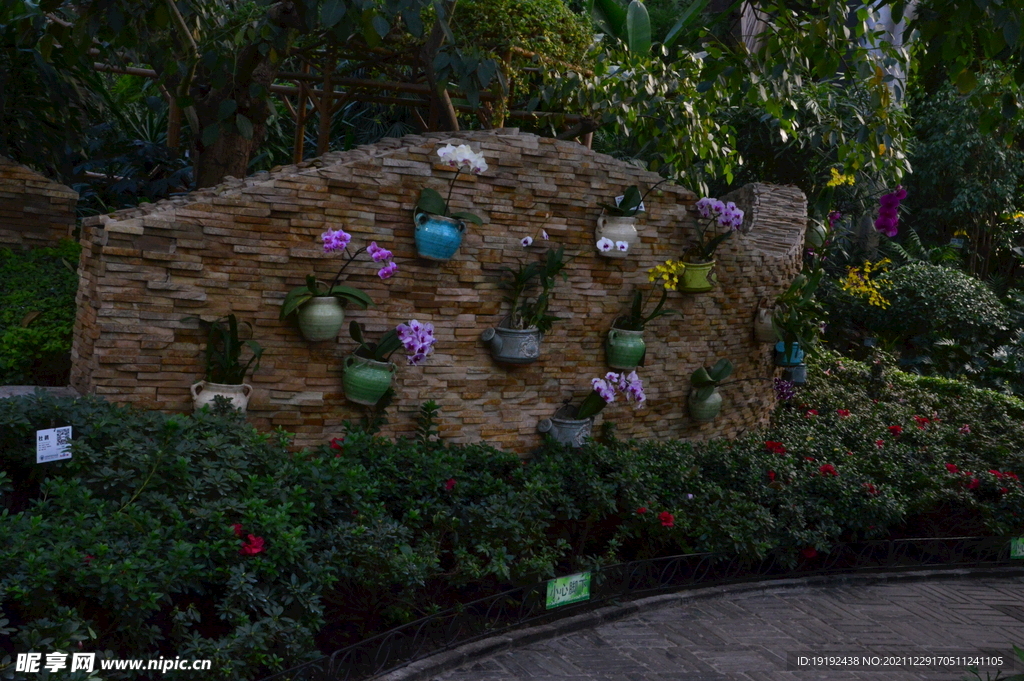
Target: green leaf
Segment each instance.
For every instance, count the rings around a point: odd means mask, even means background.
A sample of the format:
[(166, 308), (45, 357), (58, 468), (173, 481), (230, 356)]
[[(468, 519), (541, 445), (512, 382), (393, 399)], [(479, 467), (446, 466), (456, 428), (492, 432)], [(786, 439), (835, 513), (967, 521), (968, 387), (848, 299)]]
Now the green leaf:
[(436, 215), (447, 216), (447, 206), (444, 200), (436, 190), (429, 188), (423, 188), (416, 206), (420, 211)]
[(390, 31), (390, 26), (387, 20), (375, 12), (372, 19), (372, 24), (374, 29), (380, 38), (384, 38)]
[(663, 43), (667, 48), (671, 48), (674, 44), (677, 38), (683, 33), (683, 29), (688, 27), (694, 17), (699, 17), (704, 8), (707, 4), (708, 0), (697, 0), (690, 4), (673, 27), (669, 31), (664, 39)]
[(313, 295), (306, 286), (301, 286), (293, 289), (288, 293), (280, 309), (279, 320), (283, 321), (290, 315), (298, 310), (300, 307), (311, 299)]
[(343, 18), (346, 11), (346, 4), (341, 0), (325, 0), (321, 8), (321, 21), (323, 28), (328, 29), (332, 28)]
[(627, 35), (627, 13), (616, 0), (593, 0), (591, 11), (592, 17), (602, 30), (619, 39), (625, 40)]
[(717, 384), (717, 383), (709, 374), (706, 368), (700, 366), (691, 376), (691, 383), (694, 387), (713, 386)]
[(381, 339), (374, 353), (374, 359), (377, 361), (383, 361), (399, 348), (402, 344), (394, 328), (386, 333)]
[(374, 304), (371, 298), (364, 292), (353, 287), (341, 285), (336, 285), (327, 293), (329, 295), (341, 298), (346, 302), (351, 302), (361, 306), (364, 309)]
[(365, 343), (360, 324), (354, 320), (350, 322), (349, 330), (351, 338), (361, 346)]
[(253, 125), (249, 119), (242, 114), (237, 114), (235, 118), (235, 122), (242, 137), (247, 140), (252, 140), (254, 131)]
[(204, 147), (210, 147), (216, 142), (220, 134), (220, 126), (216, 123), (207, 126), (203, 129), (202, 136), (202, 143)]
[(722, 359), (717, 362), (709, 373), (711, 379), (718, 383), (730, 376), (734, 369), (733, 364), (727, 359)]
[(977, 76), (971, 69), (965, 68), (956, 76), (955, 81), (957, 87), (962, 94), (967, 94), (975, 90), (978, 84)]
[(237, 109), (237, 102), (233, 99), (226, 99), (219, 104), (218, 111), (218, 121), (221, 121), (225, 120), (235, 113)]
[(652, 44), (649, 14), (642, 0), (632, 0), (627, 9), (627, 43), (630, 51), (636, 54), (645, 55), (650, 53)]
[(452, 212), (449, 217), (456, 218), (471, 222), (479, 226), (483, 224), (483, 220), (478, 216), (472, 213), (466, 212)]

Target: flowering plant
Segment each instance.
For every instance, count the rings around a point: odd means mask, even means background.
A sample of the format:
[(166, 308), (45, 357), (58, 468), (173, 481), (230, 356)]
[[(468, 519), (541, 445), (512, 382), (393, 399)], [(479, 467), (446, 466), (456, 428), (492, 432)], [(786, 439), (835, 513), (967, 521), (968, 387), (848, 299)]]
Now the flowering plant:
[(388, 362), (392, 354), (400, 347), (404, 347), (408, 355), (408, 364), (413, 365), (424, 364), (429, 354), (433, 353), (433, 346), (436, 342), (433, 325), (429, 323), (424, 324), (416, 320), (412, 320), (407, 324), (401, 324), (385, 333), (378, 343), (369, 343), (365, 341), (361, 325), (355, 321), (350, 322), (350, 335), (359, 345), (354, 355), (380, 362)]
[[(737, 230), (742, 226), (745, 213), (732, 202), (726, 203), (714, 198), (705, 197), (696, 202), (696, 208), (700, 216), (706, 219), (706, 223), (698, 222), (698, 242), (687, 254), (692, 261), (703, 263), (712, 261), (717, 248)], [(726, 232), (717, 235), (717, 227), (713, 231), (714, 236), (708, 238), (708, 231), (716, 225), (728, 228)]]
[(482, 154), (475, 154), (468, 145), (460, 145), (456, 147), (448, 144), (436, 151), (442, 163), (456, 169), (456, 173), (450, 182), (447, 198), (443, 198), (436, 190), (429, 188), (422, 188), (417, 204), (417, 209), (426, 213), (465, 220), (481, 225), (483, 220), (478, 216), (469, 212), (451, 212), (449, 204), (455, 181), (464, 168), (473, 174), (479, 175), (487, 170), (488, 166)]
[(707, 400), (713, 393), (717, 386), (731, 374), (735, 366), (728, 359), (721, 359), (710, 369), (703, 367), (698, 368), (691, 376), (691, 384), (696, 390), (696, 400)]
[(906, 198), (907, 192), (902, 186), (898, 186), (894, 192), (883, 195), (878, 199), (880, 204), (878, 217), (875, 221), (874, 225), (877, 230), (884, 233), (891, 238), (896, 236), (898, 232), (898, 211), (901, 201)]
[[(511, 277), (502, 284), (510, 293), (504, 299), (510, 303), (510, 309), (507, 328), (521, 330), (531, 328), (535, 328), (542, 332), (548, 331), (559, 318), (548, 314), (551, 292), (556, 282), (556, 277), (560, 275), (564, 281), (568, 279), (564, 269), (575, 256), (565, 257), (564, 247), (548, 248), (543, 260), (523, 263), (517, 268), (503, 267), (502, 271)], [(528, 299), (529, 294), (539, 283), (540, 291), (533, 300)], [(533, 243), (532, 237), (526, 237), (521, 242), (525, 249)]]
[(369, 254), (373, 262), (381, 264), (377, 275), (383, 280), (390, 279), (398, 269), (392, 259), (394, 254), (373, 242), (349, 254), (348, 247), (352, 237), (343, 230), (333, 230), (329, 229), (320, 236), (326, 253), (341, 251), (348, 256), (329, 286), (325, 286), (312, 275), (306, 276), (306, 285), (294, 288), (286, 297), (282, 305), (279, 317), (282, 321), (314, 297), (338, 297), (344, 302), (353, 302), (365, 309), (374, 303), (365, 292), (350, 286), (338, 285), (338, 281), (346, 268), (364, 251)]
[(610, 204), (600, 203), (599, 205), (607, 211), (610, 215), (621, 217), (632, 217), (645, 210), (644, 200), (648, 194), (661, 184), (669, 180), (665, 179), (655, 184), (641, 196), (638, 187), (635, 185), (628, 186), (622, 197), (616, 197), (616, 201), (614, 205)]
[(814, 301), (814, 295), (824, 273), (824, 269), (819, 269), (808, 276), (802, 273), (796, 276), (787, 291), (778, 298), (772, 320), (773, 327), (778, 337), (784, 341), (786, 354), (790, 354), (794, 343), (799, 343), (800, 347), (805, 349), (813, 347), (820, 331), (819, 310)]
[(634, 404), (636, 409), (642, 408), (646, 400), (642, 381), (634, 370), (628, 374), (609, 372), (603, 378), (599, 377), (592, 379), (592, 390), (576, 410), (575, 419), (587, 419), (597, 414), (608, 404), (614, 401), (617, 393), (622, 392), (625, 396), (627, 401)]

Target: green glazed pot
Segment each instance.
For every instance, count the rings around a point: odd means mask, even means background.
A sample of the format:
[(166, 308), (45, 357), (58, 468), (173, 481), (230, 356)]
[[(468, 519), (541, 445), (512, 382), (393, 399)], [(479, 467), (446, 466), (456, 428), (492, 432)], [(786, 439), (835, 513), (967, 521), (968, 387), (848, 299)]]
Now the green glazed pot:
[(680, 276), (678, 291), (692, 293), (705, 292), (713, 289), (716, 282), (714, 271), (715, 261), (707, 263), (685, 263), (685, 267)]
[(300, 307), (297, 314), (300, 331), (307, 340), (314, 341), (332, 340), (336, 338), (344, 323), (344, 310), (340, 301), (335, 296), (318, 296), (312, 298)]
[(614, 328), (609, 330), (606, 342), (606, 349), (607, 363), (610, 368), (622, 370), (633, 370), (638, 366), (643, 357), (646, 348), (642, 330), (637, 331)]
[(348, 400), (359, 404), (371, 406), (377, 404), (390, 387), (397, 367), (391, 362), (379, 362), (354, 355), (350, 355), (344, 360), (343, 388), (345, 395)]
[(699, 422), (706, 422), (711, 421), (719, 414), (722, 404), (722, 398), (716, 387), (711, 395), (705, 400), (700, 400), (696, 399), (697, 391), (691, 391), (688, 401), (689, 412), (692, 419)]

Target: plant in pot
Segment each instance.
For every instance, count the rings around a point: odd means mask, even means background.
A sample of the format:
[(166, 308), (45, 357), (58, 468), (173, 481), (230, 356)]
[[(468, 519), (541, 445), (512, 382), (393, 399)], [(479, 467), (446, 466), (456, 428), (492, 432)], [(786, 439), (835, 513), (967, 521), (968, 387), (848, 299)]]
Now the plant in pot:
[(467, 221), (481, 226), (482, 219), (473, 213), (461, 211), (453, 212), (450, 208), (450, 201), (455, 182), (464, 168), (473, 174), (481, 174), (487, 170), (488, 166), (482, 154), (475, 154), (468, 145), (453, 146), (448, 144), (436, 151), (443, 163), (457, 170), (448, 187), (447, 198), (443, 198), (435, 189), (422, 188), (414, 213), (416, 247), (420, 257), (437, 261), (448, 261), (461, 245)]
[[(217, 396), (226, 397), (237, 410), (245, 412), (253, 388), (244, 382), (246, 375), (258, 370), (263, 349), (255, 340), (241, 340), (239, 334), (239, 323), (233, 313), (212, 322), (199, 320), (201, 324), (209, 326), (206, 350), (205, 380), (193, 384), (190, 389), (195, 410), (212, 403)], [(244, 364), (241, 359), (243, 348), (248, 348), (251, 355)], [(243, 323), (252, 333), (252, 326), (247, 322)]]
[[(696, 202), (697, 212), (703, 220), (697, 220), (697, 242), (684, 256), (685, 268), (682, 272), (680, 291), (687, 292), (703, 292), (713, 289), (715, 282), (713, 269), (715, 264), (714, 256), (718, 247), (743, 225), (744, 212), (732, 202), (725, 203), (717, 199), (705, 197)], [(718, 227), (726, 227), (726, 232), (718, 233)]]
[(556, 413), (554, 417), (541, 420), (538, 424), (538, 431), (549, 435), (557, 442), (577, 447), (582, 446), (591, 433), (595, 416), (608, 404), (614, 401), (617, 393), (624, 394), (627, 402), (633, 403), (636, 409), (640, 409), (646, 400), (643, 384), (635, 370), (628, 374), (609, 372), (602, 378), (598, 377), (591, 380), (592, 390), (579, 406), (572, 405), (570, 397)]
[(688, 399), (690, 417), (699, 422), (705, 422), (713, 420), (721, 410), (722, 398), (718, 390), (719, 384), (731, 375), (734, 368), (733, 364), (727, 359), (721, 359), (712, 368), (702, 367), (697, 369), (691, 376), (691, 383), (692, 389)]
[[(536, 361), (540, 354), (540, 343), (543, 336), (559, 318), (548, 314), (551, 294), (558, 276), (568, 280), (564, 269), (575, 256), (565, 257), (564, 247), (548, 248), (541, 261), (520, 262), (519, 268), (503, 267), (503, 273), (509, 275), (502, 285), (510, 294), (504, 298), (510, 303), (509, 314), (496, 326), (482, 332), (481, 338), (490, 345), (492, 356), (497, 362), (509, 364), (527, 364)], [(533, 241), (528, 237), (522, 240), (523, 247), (529, 247)]]
[[(646, 351), (646, 346), (643, 334), (646, 324), (659, 317), (672, 314), (678, 314), (677, 310), (664, 308), (668, 292), (667, 281), (662, 281), (661, 298), (650, 314), (643, 314), (654, 295), (654, 289), (645, 298), (642, 291), (639, 287), (635, 290), (628, 314), (617, 318), (609, 331), (606, 342), (606, 356), (609, 367), (621, 370), (631, 370), (643, 365)], [(653, 268), (648, 274), (654, 273)]]
[(668, 180), (662, 180), (650, 188), (642, 196), (636, 185), (629, 185), (622, 196), (616, 197), (615, 204), (599, 204), (604, 210), (598, 218), (595, 237), (597, 250), (600, 255), (610, 258), (625, 258), (640, 240), (635, 226), (637, 214), (645, 211), (644, 200), (651, 191)]
[(775, 358), (777, 366), (787, 367), (789, 376), (786, 378), (801, 386), (806, 380), (806, 367), (803, 362), (806, 351), (814, 348), (820, 329), (820, 311), (814, 300), (814, 295), (825, 270), (819, 269), (809, 276), (803, 273), (797, 275), (786, 292), (778, 298), (776, 308), (772, 318), (773, 327), (779, 339), (775, 346)]
[(374, 302), (365, 292), (353, 287), (337, 284), (345, 270), (361, 253), (366, 252), (374, 263), (379, 264), (378, 276), (383, 280), (389, 279), (397, 270), (392, 253), (374, 242), (350, 253), (348, 247), (352, 237), (342, 230), (328, 230), (320, 236), (326, 253), (342, 251), (347, 257), (330, 284), (325, 284), (313, 275), (308, 275), (304, 286), (296, 287), (289, 292), (282, 305), (279, 317), (281, 321), (296, 313), (301, 332), (307, 340), (316, 341), (332, 340), (336, 337), (344, 322), (344, 304), (353, 303), (365, 309)]
[(355, 321), (350, 322), (350, 335), (358, 344), (357, 349), (344, 360), (343, 387), (346, 398), (355, 403), (369, 406), (376, 405), (391, 387), (392, 381), (397, 368), (390, 360), (391, 355), (400, 348), (405, 348), (409, 365), (424, 365), (436, 342), (433, 325), (429, 323), (424, 324), (415, 319), (406, 324), (401, 324), (385, 333), (377, 343), (366, 342), (361, 324)]

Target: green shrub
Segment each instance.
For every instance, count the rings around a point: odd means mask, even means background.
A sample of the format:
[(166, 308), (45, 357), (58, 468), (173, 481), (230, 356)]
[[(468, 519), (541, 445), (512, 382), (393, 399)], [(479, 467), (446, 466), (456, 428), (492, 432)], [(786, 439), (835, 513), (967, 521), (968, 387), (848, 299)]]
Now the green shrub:
[(71, 241), (63, 241), (56, 247), (20, 252), (0, 248), (0, 385), (21, 384), (53, 385), (66, 384), (75, 313), (75, 299), (78, 281), (76, 271), (81, 246)]

